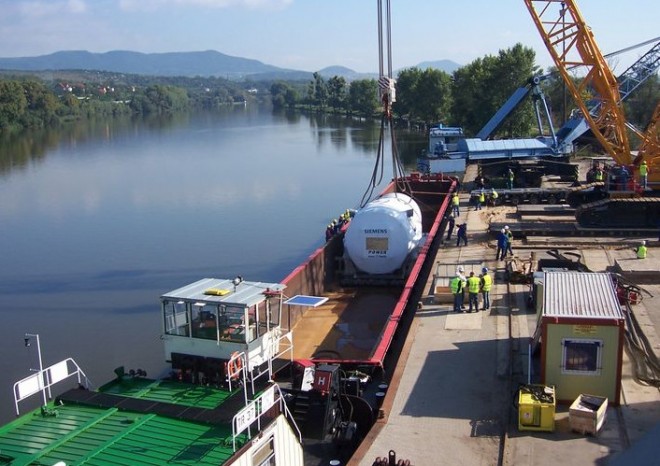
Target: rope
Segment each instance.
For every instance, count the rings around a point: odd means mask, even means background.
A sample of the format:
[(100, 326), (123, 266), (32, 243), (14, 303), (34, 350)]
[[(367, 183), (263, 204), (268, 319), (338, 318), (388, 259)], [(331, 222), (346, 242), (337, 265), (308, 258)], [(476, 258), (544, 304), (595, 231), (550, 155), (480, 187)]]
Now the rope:
[(404, 166), (399, 156), (394, 129), (391, 109), (391, 105), (395, 100), (395, 81), (392, 77), (391, 38), (391, 21), (390, 0), (386, 0), (387, 56), (387, 75), (385, 75), (384, 57), (383, 50), (384, 46), (383, 35), (383, 11), (382, 0), (378, 0), (378, 33), (379, 55), (379, 75), (378, 86), (383, 106), (383, 113), (381, 118), (380, 131), (376, 160), (369, 184), (360, 202), (360, 208), (364, 207), (372, 198), (376, 187), (382, 182), (384, 175), (384, 147), (386, 127), (389, 125), (391, 137), (391, 146), (393, 169), (392, 175), (395, 183), (395, 192), (403, 192), (412, 196), (412, 191), (409, 182), (406, 180)]
[(625, 292), (625, 317), (626, 321), (625, 336), (625, 348), (631, 362), (633, 377), (640, 384), (658, 388), (660, 389), (660, 364), (654, 350), (652, 345), (645, 334), (634, 313), (631, 303), (631, 296), (636, 296), (637, 300), (641, 302), (643, 290), (650, 295), (650, 293), (642, 288), (629, 282), (621, 276), (617, 274), (617, 278), (618, 286), (622, 288)]
[(626, 300), (626, 310), (625, 314), (626, 318), (625, 347), (632, 364), (633, 377), (639, 384), (660, 388), (660, 365), (657, 357), (654, 352), (653, 347), (644, 333), (636, 317), (628, 300)]

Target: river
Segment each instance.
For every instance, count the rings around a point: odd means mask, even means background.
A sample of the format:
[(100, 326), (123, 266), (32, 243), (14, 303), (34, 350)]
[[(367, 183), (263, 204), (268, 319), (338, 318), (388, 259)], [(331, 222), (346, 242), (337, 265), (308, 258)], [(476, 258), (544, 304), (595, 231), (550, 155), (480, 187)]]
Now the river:
[[(250, 281), (279, 281), (324, 241), (325, 226), (346, 208), (357, 208), (369, 184), (376, 160), (380, 123), (335, 116), (278, 112), (252, 105), (164, 118), (86, 122), (59, 129), (0, 137), (0, 393), (0, 423), (14, 418), (12, 385), (39, 365), (36, 337), (27, 348), (24, 343), (25, 333), (38, 334), (44, 368), (71, 356), (96, 387), (110, 379), (114, 368), (141, 369), (156, 377), (166, 368), (160, 337), (159, 295), (204, 277), (229, 278), (239, 275)], [(407, 169), (415, 168), (415, 157), (427, 144), (423, 135), (394, 131)], [(38, 395), (20, 404), (21, 413), (38, 405)], [(385, 157), (390, 160), (389, 136), (385, 140)], [(385, 182), (392, 176), (390, 164), (385, 165)]]

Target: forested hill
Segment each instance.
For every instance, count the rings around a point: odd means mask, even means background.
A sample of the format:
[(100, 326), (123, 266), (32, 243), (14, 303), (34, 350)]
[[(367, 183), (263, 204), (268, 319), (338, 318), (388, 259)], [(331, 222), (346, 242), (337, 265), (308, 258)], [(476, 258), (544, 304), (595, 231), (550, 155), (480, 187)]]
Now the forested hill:
[[(231, 56), (215, 51), (210, 50), (197, 52), (143, 53), (128, 51), (114, 51), (103, 53), (93, 53), (86, 51), (62, 51), (46, 55), (31, 57), (0, 58), (0, 70), (29, 71), (85, 70), (90, 71), (100, 71), (141, 75), (171, 77), (175, 76), (190, 77), (220, 77), (228, 79), (241, 79), (247, 77), (259, 80), (309, 80), (312, 76), (312, 72), (281, 68), (263, 63), (257, 60)], [(348, 80), (373, 78), (377, 77), (377, 73), (359, 73), (341, 66), (330, 66), (318, 71), (323, 77), (341, 76)], [(459, 65), (449, 60), (443, 60), (434, 62), (424, 62), (419, 68), (435, 68), (450, 73), (458, 69)]]
[(164, 76), (239, 77), (263, 73), (288, 72), (292, 71), (265, 64), (257, 60), (235, 57), (209, 50), (198, 52), (144, 53), (128, 51), (113, 51), (105, 53), (93, 53), (85, 51), (63, 51), (41, 56), (34, 57), (0, 58), (0, 69), (27, 71), (54, 70), (88, 70), (159, 76)]

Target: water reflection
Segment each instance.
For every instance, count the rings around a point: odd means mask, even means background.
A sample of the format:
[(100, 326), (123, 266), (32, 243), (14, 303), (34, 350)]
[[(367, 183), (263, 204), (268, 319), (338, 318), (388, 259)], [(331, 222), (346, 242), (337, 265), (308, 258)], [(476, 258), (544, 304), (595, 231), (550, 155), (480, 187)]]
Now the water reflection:
[(203, 277), (225, 278), (241, 275), (250, 280), (279, 281), (324, 241), (325, 225), (343, 209), (356, 207), (370, 178), (378, 145), (379, 123), (333, 115), (307, 115), (290, 112), (276, 112), (252, 106), (233, 106), (221, 110), (142, 119), (128, 117), (79, 123), (66, 128), (0, 136), (0, 256), (5, 267), (0, 268), (0, 354), (13, 356), (0, 358), (0, 422), (11, 418), (11, 384), (25, 376), (31, 361), (19, 351), (24, 332), (41, 333), (45, 365), (72, 356), (97, 384), (107, 379), (118, 365), (147, 368), (150, 373), (163, 367), (158, 298), (163, 293)]

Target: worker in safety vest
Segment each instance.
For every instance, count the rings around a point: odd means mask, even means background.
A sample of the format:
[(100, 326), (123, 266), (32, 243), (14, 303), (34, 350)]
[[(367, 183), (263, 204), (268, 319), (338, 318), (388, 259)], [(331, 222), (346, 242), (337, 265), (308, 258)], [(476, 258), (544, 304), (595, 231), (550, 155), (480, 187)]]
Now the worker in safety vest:
[(647, 186), (647, 180), (649, 171), (646, 160), (642, 161), (639, 167), (640, 180), (640, 184), (642, 188), (642, 189), (646, 190)]
[(481, 281), (481, 289), (483, 300), (483, 310), (489, 310), (490, 306), (490, 291), (492, 287), (493, 282), (492, 278), (488, 273), (488, 268), (483, 266), (481, 277), (480, 275)]
[(596, 170), (594, 178), (595, 178), (595, 181), (600, 182), (602, 182), (604, 179), (604, 173), (601, 167), (599, 166)]
[(498, 194), (496, 190), (494, 189), (493, 189), (490, 195), (490, 205), (494, 207), (495, 206), (497, 205)]
[(460, 213), (459, 209), (460, 205), (460, 199), (458, 195), (459, 194), (455, 192), (452, 197), (452, 205), (453, 213), (455, 217), (459, 217)]
[(455, 277), (450, 281), (450, 289), (452, 293), (454, 299), (454, 303), (453, 308), (454, 312), (460, 312), (463, 304), (463, 292), (464, 282), (463, 278), (460, 273), (457, 272)]
[(509, 189), (513, 189), (514, 180), (515, 176), (513, 170), (510, 168), (509, 168), (507, 173), (508, 179), (508, 187)]
[(474, 272), (470, 272), (470, 276), (467, 280), (468, 291), (469, 295), (469, 312), (478, 312), (478, 296), (480, 289), (481, 282), (479, 277), (475, 276)]
[(647, 252), (646, 241), (642, 241), (641, 243), (636, 249), (637, 258), (640, 259), (645, 259), (647, 255)]
[(513, 240), (513, 234), (508, 225), (504, 227), (506, 237), (507, 237), (506, 249), (503, 256), (502, 255), (502, 260), (507, 254), (507, 253), (511, 256), (513, 256), (512, 246)]
[(484, 206), (486, 202), (486, 198), (484, 190), (482, 189), (480, 192), (477, 203), (476, 210), (481, 210), (483, 206)]

